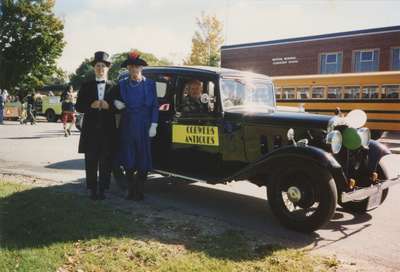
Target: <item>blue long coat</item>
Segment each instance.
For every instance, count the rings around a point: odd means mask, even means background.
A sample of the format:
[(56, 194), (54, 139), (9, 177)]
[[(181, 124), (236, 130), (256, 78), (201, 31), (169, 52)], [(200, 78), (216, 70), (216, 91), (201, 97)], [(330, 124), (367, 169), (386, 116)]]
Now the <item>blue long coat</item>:
[(131, 81), (130, 78), (119, 81), (119, 98), (124, 102), (126, 107), (122, 112), (119, 131), (120, 139), (120, 145), (117, 155), (117, 159), (122, 166), (126, 169), (132, 169), (140, 171), (148, 171), (152, 169), (151, 147), (151, 143), (149, 135), (149, 130), (151, 123), (158, 123), (158, 113), (159, 109), (157, 97), (155, 81), (143, 77), (141, 82)]

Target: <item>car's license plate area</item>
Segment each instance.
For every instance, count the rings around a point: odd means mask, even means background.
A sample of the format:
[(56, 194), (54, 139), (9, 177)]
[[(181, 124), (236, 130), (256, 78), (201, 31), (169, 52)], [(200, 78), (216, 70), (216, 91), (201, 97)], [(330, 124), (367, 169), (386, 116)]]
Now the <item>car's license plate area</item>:
[(383, 190), (379, 187), (378, 191), (372, 195), (368, 198), (368, 203), (367, 210), (375, 208), (379, 206), (381, 202), (382, 194)]

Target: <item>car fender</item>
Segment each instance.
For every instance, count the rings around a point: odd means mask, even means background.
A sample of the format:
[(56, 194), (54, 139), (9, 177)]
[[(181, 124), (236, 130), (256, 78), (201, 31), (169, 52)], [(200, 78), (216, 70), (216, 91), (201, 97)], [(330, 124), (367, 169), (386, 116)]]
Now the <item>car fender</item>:
[(277, 149), (249, 165), (239, 173), (237, 175), (234, 179), (237, 180), (248, 179), (258, 185), (268, 185), (268, 176), (276, 173), (276, 170), (283, 166), (290, 161), (297, 161), (305, 166), (310, 162), (315, 163), (321, 167), (328, 170), (336, 182), (338, 189), (343, 189), (346, 185), (346, 178), (342, 168), (338, 161), (329, 153), (322, 149), (311, 146), (287, 146), (282, 148)]
[(392, 154), (391, 153), (391, 151), (383, 144), (375, 140), (370, 140), (368, 146), (368, 159), (369, 157), (368, 164), (368, 172), (372, 172), (377, 170), (379, 162), (384, 156)]

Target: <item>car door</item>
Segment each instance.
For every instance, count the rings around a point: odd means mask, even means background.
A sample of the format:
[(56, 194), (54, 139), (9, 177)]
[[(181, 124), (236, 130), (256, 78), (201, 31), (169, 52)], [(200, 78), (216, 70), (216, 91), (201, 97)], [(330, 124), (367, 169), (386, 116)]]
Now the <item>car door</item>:
[(146, 72), (145, 76), (155, 81), (159, 106), (159, 118), (157, 131), (157, 135), (152, 140), (152, 154), (154, 167), (157, 169), (163, 169), (168, 168), (168, 162), (171, 155), (171, 147), (172, 139), (171, 124), (172, 118), (175, 112), (174, 109), (174, 103), (176, 78), (174, 74), (161, 72)]
[(173, 166), (172, 171), (186, 176), (208, 180), (211, 176), (215, 176), (221, 164), (221, 132), (221, 111), (218, 92), (217, 76), (197, 74), (186, 74), (177, 76), (175, 96), (175, 113), (172, 118), (171, 127), (171, 135), (172, 139), (171, 150)]

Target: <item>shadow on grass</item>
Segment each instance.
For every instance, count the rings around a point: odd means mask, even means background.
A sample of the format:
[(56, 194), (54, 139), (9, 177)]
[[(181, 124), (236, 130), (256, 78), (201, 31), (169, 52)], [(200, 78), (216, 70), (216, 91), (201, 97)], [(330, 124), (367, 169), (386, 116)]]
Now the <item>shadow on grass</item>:
[[(154, 240), (169, 244), (185, 245), (187, 249), (197, 252), (202, 252), (212, 257), (237, 261), (264, 258), (283, 248), (273, 243), (260, 242), (256, 245), (250, 243), (246, 234), (240, 231), (227, 230), (219, 235), (203, 235), (199, 229), (211, 227), (207, 225), (201, 226), (190, 224), (174, 224), (174, 218), (149, 221), (147, 215), (142, 211), (143, 205), (127, 203), (128, 209), (114, 209), (106, 202), (94, 202), (76, 193), (65, 193), (65, 191), (82, 191), (81, 184), (66, 184), (66, 185), (42, 188), (36, 188), (15, 192), (0, 198), (0, 248), (19, 249), (40, 248), (49, 246), (55, 243), (74, 242), (78, 240), (87, 240), (99, 238), (120, 238), (124, 237), (146, 241)], [(163, 179), (156, 179), (146, 184), (147, 197), (146, 204), (150, 204), (153, 208), (162, 210), (175, 209), (181, 206), (180, 222), (189, 221), (193, 218), (193, 214), (205, 214), (201, 209), (205, 209), (208, 217), (220, 219), (228, 212), (232, 216), (237, 216), (237, 222), (249, 220), (249, 224), (238, 224), (244, 229), (252, 224), (257, 224), (258, 217), (263, 214), (261, 221), (268, 221), (267, 225), (261, 225), (266, 228), (264, 233), (270, 236), (283, 237), (292, 241), (290, 248), (296, 248), (311, 245), (318, 248), (320, 243), (332, 243), (352, 235), (346, 232), (345, 224), (357, 224), (370, 220), (370, 215), (354, 218), (347, 222), (333, 220), (326, 227), (343, 234), (336, 240), (328, 241), (316, 233), (308, 234), (296, 233), (285, 229), (274, 219), (266, 205), (264, 200), (257, 198), (219, 190), (179, 183), (167, 182)], [(173, 235), (163, 235), (164, 231), (173, 232)], [(339, 211), (334, 219), (341, 219)], [(135, 217), (131, 214), (142, 214)]]
[[(252, 247), (243, 232), (228, 230), (218, 235), (200, 235), (196, 226), (189, 224), (173, 224), (174, 221), (168, 222), (161, 220), (159, 226), (153, 226), (158, 220), (148, 221), (145, 214), (140, 217), (135, 217), (125, 210), (114, 209), (105, 202), (94, 202), (78, 194), (61, 192), (62, 186), (54, 187), (36, 188), (15, 192), (0, 198), (0, 248), (12, 250), (42, 248), (58, 243), (73, 243), (79, 240), (89, 240), (99, 238), (130, 238), (145, 241), (157, 241), (168, 244), (184, 245), (189, 250), (204, 253), (211, 257), (235, 260), (252, 260), (266, 257), (282, 247), (271, 244)], [(162, 235), (163, 228), (167, 229), (174, 235)], [(132, 210), (136, 209), (136, 212), (140, 212), (140, 206), (132, 205)], [(159, 233), (150, 230), (159, 229)], [(64, 188), (68, 191), (72, 188)], [(74, 186), (69, 183), (68, 187)]]

